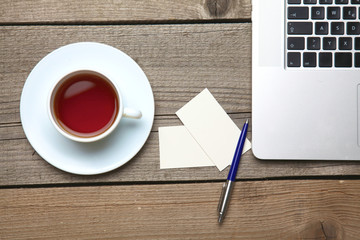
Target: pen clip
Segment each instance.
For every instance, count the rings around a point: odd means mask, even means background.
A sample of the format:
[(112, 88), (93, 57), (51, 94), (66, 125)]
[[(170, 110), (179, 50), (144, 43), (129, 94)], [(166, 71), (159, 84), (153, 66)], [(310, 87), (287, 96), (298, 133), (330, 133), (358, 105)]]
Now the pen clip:
[(218, 212), (220, 212), (223, 204), (225, 195), (228, 182), (226, 181), (223, 185), (222, 190), (219, 201), (218, 208)]

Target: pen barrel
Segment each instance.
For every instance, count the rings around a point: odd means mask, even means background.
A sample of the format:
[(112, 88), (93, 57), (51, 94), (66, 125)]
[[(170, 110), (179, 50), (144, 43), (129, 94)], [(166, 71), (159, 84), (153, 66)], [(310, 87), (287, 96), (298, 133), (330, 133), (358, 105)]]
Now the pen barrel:
[(230, 196), (234, 186), (235, 182), (230, 180), (227, 180), (224, 184), (222, 190), (222, 192), (220, 196), (220, 199), (218, 207), (218, 213), (224, 217), (228, 207), (230, 200)]
[(235, 181), (238, 168), (240, 160), (243, 150), (243, 148), (245, 144), (248, 126), (248, 122), (246, 122), (243, 127), (237, 144), (236, 147), (233, 159), (231, 164), (230, 169), (227, 180)]

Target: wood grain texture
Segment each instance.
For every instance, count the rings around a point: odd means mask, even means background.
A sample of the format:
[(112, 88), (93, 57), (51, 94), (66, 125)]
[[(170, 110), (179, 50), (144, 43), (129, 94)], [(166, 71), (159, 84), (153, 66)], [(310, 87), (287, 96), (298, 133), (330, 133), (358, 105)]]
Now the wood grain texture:
[[(1, 0), (0, 5), (0, 227), (0, 239), (207, 239), (358, 239), (360, 235), (360, 180), (315, 180), (237, 181), (227, 218), (222, 226), (217, 225), (216, 210), (222, 183), (213, 181), (226, 179), (227, 171), (219, 172), (215, 167), (159, 170), (159, 152), (158, 127), (182, 124), (174, 113), (207, 86), (239, 128), (251, 114), (251, 0), (128, 0), (86, 0), (82, 1), (28, 0)], [(108, 44), (127, 52), (142, 68), (148, 77), (154, 92), (156, 107), (155, 121), (149, 139), (141, 151), (127, 164), (109, 173), (93, 176), (81, 176), (65, 173), (51, 166), (39, 156), (26, 139), (20, 123), (19, 108), (21, 90), (30, 71), (44, 56), (60, 46), (79, 41), (94, 41)], [(256, 159), (250, 151), (243, 156), (237, 179), (260, 179), (290, 177), (360, 175), (360, 162), (322, 161), (263, 161)], [(207, 183), (186, 183), (189, 181), (211, 181)], [(228, 22), (228, 24), (208, 24), (210, 22)], [(195, 22), (207, 24), (182, 24)], [(251, 140), (251, 124), (248, 135)], [(74, 187), (77, 183), (83, 187)]]
[(154, 93), (156, 108), (156, 115), (166, 115), (173, 114), (187, 102), (206, 87), (213, 93), (215, 97), (228, 113), (251, 112), (251, 47), (250, 24), (240, 24), (147, 25), (107, 26), (6, 26), (0, 27), (0, 85), (0, 123), (13, 123), (20, 122), (19, 113), (19, 103), (22, 88), (27, 77), (34, 66), (46, 55), (59, 47), (73, 42), (92, 41), (105, 43), (122, 50), (134, 59), (142, 68), (148, 77)]
[(0, 3), (0, 23), (5, 23), (9, 24), (16, 23), (66, 23), (117, 22), (171, 21), (198, 20), (231, 19), (250, 19), (251, 13), (251, 1), (249, 0), (164, 0), (160, 1), (156, 0), (109, 0), (105, 1), (93, 0), (76, 1), (68, 0), (59, 1), (53, 0), (41, 1), (43, 0), (2, 0)]
[(360, 180), (337, 181), (339, 180), (288, 181), (264, 181), (236, 182), (227, 217), (222, 225), (218, 225), (216, 209), (222, 183), (138, 185), (88, 187), (6, 189), (0, 189), (0, 239), (140, 239), (223, 239), (275, 239), (343, 239), (357, 239), (360, 235)]
[[(159, 169), (159, 143), (157, 129), (160, 126), (166, 126), (181, 125), (180, 121), (175, 116), (155, 117), (153, 130), (143, 149), (129, 162), (120, 168), (108, 173), (94, 176), (82, 176), (66, 173), (50, 165), (37, 154), (26, 139), (20, 124), (10, 124), (5, 127), (0, 127), (0, 136), (4, 138), (0, 140), (0, 179), (0, 186), (43, 184), (91, 183), (128, 182), (137, 182), (186, 181), (209, 180), (222, 180), (226, 178), (229, 169), (220, 172), (214, 167), (171, 169), (163, 170)], [(360, 174), (360, 162), (322, 161), (264, 161), (256, 159), (250, 150), (242, 158), (240, 165), (240, 169), (237, 176), (238, 179), (255, 179), (279, 177), (331, 176), (356, 175)], [(240, 127), (246, 118), (250, 118), (250, 114), (230, 114), (235, 123)], [(251, 141), (251, 124), (250, 126), (248, 136)]]

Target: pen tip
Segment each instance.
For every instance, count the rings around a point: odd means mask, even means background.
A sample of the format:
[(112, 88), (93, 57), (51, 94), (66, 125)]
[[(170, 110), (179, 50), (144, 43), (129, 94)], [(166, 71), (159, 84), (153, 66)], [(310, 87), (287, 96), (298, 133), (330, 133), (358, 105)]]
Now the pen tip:
[(221, 224), (223, 220), (223, 214), (220, 214), (219, 217), (218, 222)]
[(247, 125), (249, 121), (249, 120), (247, 118), (246, 123)]

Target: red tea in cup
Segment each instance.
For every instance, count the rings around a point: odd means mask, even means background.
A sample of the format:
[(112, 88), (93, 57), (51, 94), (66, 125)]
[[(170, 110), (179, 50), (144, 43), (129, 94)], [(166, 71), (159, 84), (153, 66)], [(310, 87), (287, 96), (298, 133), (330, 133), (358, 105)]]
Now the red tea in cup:
[(86, 71), (79, 71), (65, 76), (55, 89), (53, 96), (52, 109), (54, 117), (62, 129), (71, 134), (76, 136), (85, 138), (89, 137), (93, 137), (101, 134), (111, 127), (119, 113), (119, 97), (114, 86), (107, 78), (96, 72)]

